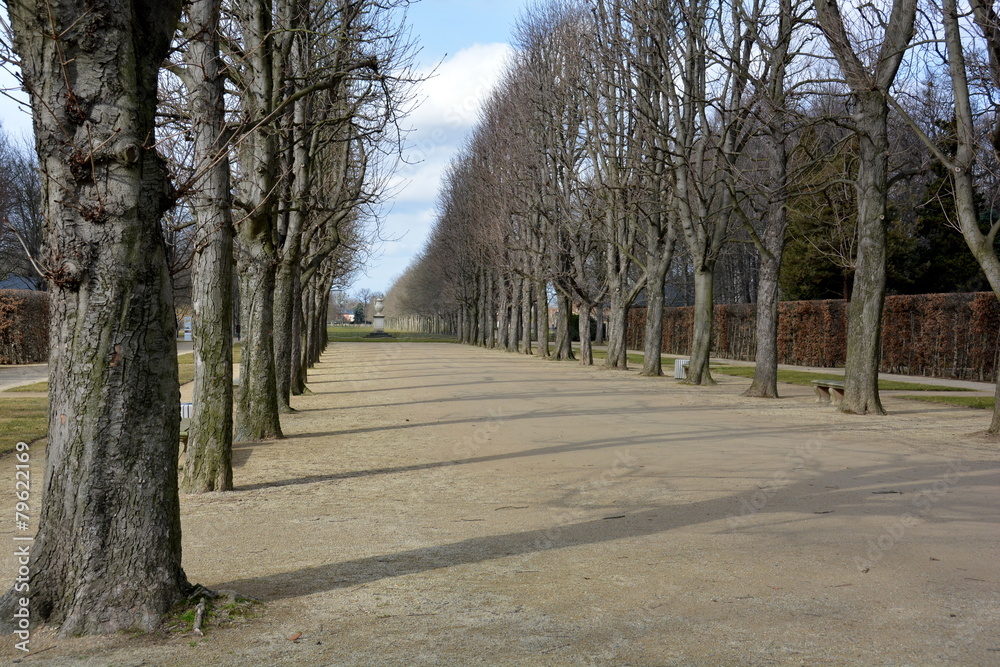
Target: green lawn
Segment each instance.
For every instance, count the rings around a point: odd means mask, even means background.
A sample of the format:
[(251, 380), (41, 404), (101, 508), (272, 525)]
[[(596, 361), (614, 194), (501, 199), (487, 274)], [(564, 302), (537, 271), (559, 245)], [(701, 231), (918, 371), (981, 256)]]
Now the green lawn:
[(898, 397), (912, 400), (935, 403), (960, 406), (977, 409), (993, 410), (995, 406), (995, 398), (990, 396), (913, 396), (906, 395)]
[[(193, 352), (178, 355), (178, 362), (179, 384), (183, 385), (193, 381), (194, 377), (194, 356)], [(24, 385), (5, 390), (8, 392), (48, 392), (48, 382), (44, 381), (27, 385)], [(239, 344), (235, 344), (233, 350), (233, 363), (240, 363), (241, 353)]]
[[(644, 364), (644, 353), (627, 353), (627, 360), (629, 364), (640, 366)], [(594, 350), (593, 355), (594, 359), (607, 359), (607, 352), (603, 350)], [(667, 368), (673, 368), (672, 360), (662, 360), (662, 366), (665, 372)], [(574, 353), (579, 360), (580, 348), (574, 348)]]
[(437, 334), (387, 331), (392, 337), (366, 338), (367, 335), (373, 332), (373, 326), (352, 326), (328, 326), (328, 341), (333, 342), (373, 342), (377, 343), (396, 342), (456, 343), (456, 337)]
[(17, 442), (24, 442), (31, 443), (45, 437), (47, 433), (48, 411), (48, 399), (44, 397), (34, 397), (0, 396), (0, 455), (5, 454), (15, 448)]
[[(778, 381), (784, 383), (809, 386), (813, 380), (844, 380), (842, 375), (778, 369)], [(937, 391), (955, 391), (960, 392), (968, 390), (960, 388), (936, 385), (884, 380), (879, 380), (879, 390)], [(712, 368), (712, 372), (727, 375), (752, 378), (756, 369), (752, 366), (721, 366)]]
[(5, 390), (5, 392), (48, 392), (48, 382), (45, 381), (35, 383), (16, 387)]
[[(48, 392), (48, 382), (40, 382), (5, 390), (15, 395), (7, 396), (0, 395), (0, 455), (10, 452), (19, 441), (31, 443), (45, 437), (47, 430), (47, 411), (48, 399), (44, 397), (18, 397), (16, 392)], [(187, 353), (178, 356), (179, 384), (185, 384), (194, 380), (194, 353)], [(233, 353), (235, 364), (240, 362), (240, 348), (235, 344)]]

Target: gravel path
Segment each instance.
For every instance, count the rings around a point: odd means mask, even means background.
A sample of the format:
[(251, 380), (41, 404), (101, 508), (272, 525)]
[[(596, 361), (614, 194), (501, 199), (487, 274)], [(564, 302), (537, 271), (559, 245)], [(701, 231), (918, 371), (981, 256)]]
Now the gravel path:
[[(989, 424), (986, 412), (886, 398), (887, 418), (852, 418), (815, 403), (810, 388), (786, 386), (787, 398), (767, 402), (739, 396), (750, 381), (720, 376), (721, 385), (706, 388), (451, 344), (335, 344), (311, 376), (312, 394), (293, 401), (299, 412), (284, 418), (284, 441), (237, 445), (234, 493), (182, 497), (185, 567), (190, 580), (217, 589), (232, 589), (268, 601), (263, 615), (237, 627), (211, 630), (205, 638), (149, 636), (55, 640), (50, 630), (37, 630), (28, 664), (89, 665), (476, 665), (844, 665), (1000, 664), (1000, 452), (977, 433)], [(3, 559), (4, 583), (13, 580), (14, 560)], [(0, 656), (14, 656), (11, 640), (3, 639)], [(11, 540), (10, 525), (0, 524), (0, 540)]]

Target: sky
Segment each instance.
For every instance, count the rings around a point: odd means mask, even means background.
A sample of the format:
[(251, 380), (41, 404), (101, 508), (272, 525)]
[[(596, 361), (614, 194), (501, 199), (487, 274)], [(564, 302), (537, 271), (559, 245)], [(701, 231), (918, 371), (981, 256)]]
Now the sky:
[(363, 288), (384, 292), (406, 268), (423, 246), (435, 221), (435, 207), (443, 174), (476, 123), (479, 107), (492, 88), (511, 53), (509, 41), (513, 26), (526, 0), (421, 0), (410, 6), (409, 17), (414, 37), (422, 47), (418, 59), (421, 71), (426, 75), (436, 68), (435, 76), (421, 85), (417, 95), (424, 101), (406, 121), (414, 129), (409, 138), (411, 146), (407, 161), (416, 163), (401, 170), (396, 179), (399, 190), (387, 206), (382, 235), (387, 239), (364, 275), (360, 276), (351, 291)]
[[(361, 289), (385, 292), (422, 248), (435, 220), (435, 208), (442, 175), (475, 124), (479, 107), (493, 86), (511, 52), (509, 44), (511, 30), (526, 0), (420, 0), (410, 5), (408, 17), (413, 37), (421, 48), (417, 58), (420, 74), (436, 74), (420, 86), (416, 96), (423, 102), (402, 124), (413, 129), (408, 138), (407, 165), (396, 175), (392, 197), (382, 211), (382, 243), (363, 274), (359, 275), (348, 292), (354, 293)], [(5, 96), (0, 96), (0, 121), (7, 132), (17, 136), (30, 135), (30, 118)], [(13, 84), (9, 76), (0, 73), (0, 88), (9, 89)]]

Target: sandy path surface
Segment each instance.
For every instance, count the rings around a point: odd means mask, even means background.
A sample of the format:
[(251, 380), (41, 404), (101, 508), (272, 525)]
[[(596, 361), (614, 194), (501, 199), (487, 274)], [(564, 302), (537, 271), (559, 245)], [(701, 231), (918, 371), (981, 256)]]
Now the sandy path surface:
[[(1000, 448), (973, 434), (988, 424), (988, 413), (888, 398), (888, 418), (852, 418), (815, 403), (809, 388), (782, 386), (788, 397), (772, 403), (738, 396), (749, 381), (729, 377), (710, 389), (449, 344), (335, 344), (310, 376), (313, 394), (293, 401), (299, 412), (284, 418), (286, 441), (237, 445), (234, 493), (182, 497), (185, 569), (191, 581), (267, 600), (263, 615), (239, 627), (211, 630), (203, 640), (188, 635), (55, 640), (50, 630), (37, 630), (24, 664), (95, 665), (409, 665), (540, 664), (689, 665), (1000, 664)], [(14, 562), (5, 548), (2, 586), (13, 580)], [(0, 656), (16, 656), (10, 638), (2, 638)], [(0, 540), (11, 540), (14, 531), (0, 523)]]

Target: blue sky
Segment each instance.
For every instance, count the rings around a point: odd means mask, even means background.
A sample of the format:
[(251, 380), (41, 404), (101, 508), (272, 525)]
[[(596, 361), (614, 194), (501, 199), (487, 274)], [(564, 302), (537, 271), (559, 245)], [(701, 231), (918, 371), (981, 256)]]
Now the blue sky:
[(402, 170), (395, 181), (401, 188), (387, 208), (382, 235), (387, 239), (365, 275), (360, 276), (351, 291), (362, 288), (385, 291), (404, 270), (423, 245), (435, 219), (435, 205), (442, 175), (475, 123), (480, 103), (490, 91), (510, 54), (509, 40), (512, 28), (526, 0), (421, 0), (410, 7), (409, 17), (414, 37), (422, 47), (418, 60), (425, 74), (437, 66), (437, 75), (422, 85), (419, 94), (425, 100), (407, 121), (412, 127), (410, 161), (418, 163)]
[[(417, 60), (424, 75), (437, 68), (436, 76), (422, 84), (417, 96), (424, 101), (403, 124), (412, 127), (408, 160), (412, 164), (403, 168), (395, 178), (395, 195), (384, 209), (382, 236), (387, 240), (381, 246), (364, 274), (358, 276), (350, 292), (363, 288), (384, 292), (404, 270), (423, 245), (434, 222), (435, 206), (442, 174), (475, 123), (479, 106), (492, 87), (510, 53), (509, 41), (511, 29), (527, 0), (420, 0), (409, 7), (408, 16), (414, 38), (422, 47)], [(6, 132), (19, 136), (30, 132), (30, 118), (6, 97), (0, 97), (0, 119)], [(13, 83), (9, 76), (0, 73), (0, 87), (9, 88)]]

